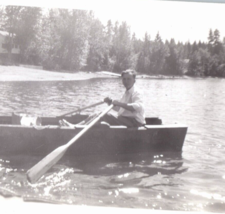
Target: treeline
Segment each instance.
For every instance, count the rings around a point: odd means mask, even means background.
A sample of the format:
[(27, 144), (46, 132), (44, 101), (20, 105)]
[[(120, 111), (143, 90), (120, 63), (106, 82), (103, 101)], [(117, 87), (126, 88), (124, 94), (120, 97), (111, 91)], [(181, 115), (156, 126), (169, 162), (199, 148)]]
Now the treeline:
[(20, 46), (20, 57), (19, 62), (23, 64), (42, 65), (44, 69), (51, 70), (82, 71), (95, 71), (106, 70), (115, 72), (119, 72), (125, 69), (134, 68), (140, 73), (151, 75), (183, 75), (183, 74), (195, 76), (225, 76), (225, 38), (221, 42), (220, 37), (219, 30), (209, 30), (208, 42), (204, 43), (200, 42), (195, 42), (191, 45), (188, 41), (185, 44), (180, 42), (176, 43), (174, 39), (163, 42), (159, 32), (153, 40), (147, 32), (142, 39), (136, 38), (135, 34), (131, 35), (130, 28), (126, 22), (119, 23), (117, 22), (113, 23), (109, 20), (105, 27), (98, 19), (95, 19), (93, 11), (62, 9), (46, 9), (30, 7), (14, 6), (1, 7), (0, 14), (0, 25), (1, 29), (10, 33), (6, 40), (9, 59), (11, 56), (13, 41)]

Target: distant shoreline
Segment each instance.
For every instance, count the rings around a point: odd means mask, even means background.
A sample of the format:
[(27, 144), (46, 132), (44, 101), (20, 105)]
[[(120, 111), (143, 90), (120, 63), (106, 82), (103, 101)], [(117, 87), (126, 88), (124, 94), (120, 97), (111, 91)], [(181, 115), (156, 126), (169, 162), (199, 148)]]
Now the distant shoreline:
[[(117, 78), (118, 74), (115, 74), (111, 72), (104, 72), (106, 71), (98, 72), (88, 72), (82, 71), (71, 73), (73, 72), (66, 72), (50, 71), (44, 70), (40, 67), (36, 66), (30, 66), (23, 65), (19, 66), (0, 66), (0, 81), (69, 81), (82, 80), (86, 80), (94, 78)], [(188, 79), (193, 77), (181, 76), (163, 76), (165, 75), (152, 76), (144, 74), (141, 74), (136, 78), (141, 79)]]
[(94, 78), (102, 77), (106, 77), (109, 75), (98, 74), (90, 72), (79, 72), (69, 73), (65, 72), (49, 71), (44, 70), (30, 67), (14, 66), (0, 66), (0, 81), (65, 81), (82, 80), (86, 80)]

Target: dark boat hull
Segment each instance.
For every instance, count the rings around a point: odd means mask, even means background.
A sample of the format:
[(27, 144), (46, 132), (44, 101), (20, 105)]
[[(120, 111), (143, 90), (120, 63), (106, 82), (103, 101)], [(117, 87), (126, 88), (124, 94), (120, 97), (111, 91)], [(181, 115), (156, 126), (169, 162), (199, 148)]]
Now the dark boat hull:
[[(157, 120), (153, 120), (155, 125), (146, 125), (145, 127), (133, 128), (128, 128), (124, 126), (115, 126), (97, 125), (93, 127), (67, 150), (67, 154), (70, 155), (79, 157), (90, 156), (113, 155), (133, 154), (155, 152), (162, 152), (169, 151), (176, 152), (181, 152), (187, 131), (187, 126), (177, 124), (167, 125), (157, 124)], [(46, 118), (42, 118), (42, 126), (23, 126), (10, 123), (11, 118), (7, 117), (0, 117), (0, 153), (5, 155), (9, 154), (46, 155), (48, 154), (58, 147), (65, 144), (74, 137), (77, 133), (81, 131), (84, 126), (78, 126), (74, 129), (69, 127), (61, 127), (57, 125), (58, 119), (53, 117)], [(75, 123), (83, 119), (82, 114), (80, 117), (68, 118), (69, 121)]]

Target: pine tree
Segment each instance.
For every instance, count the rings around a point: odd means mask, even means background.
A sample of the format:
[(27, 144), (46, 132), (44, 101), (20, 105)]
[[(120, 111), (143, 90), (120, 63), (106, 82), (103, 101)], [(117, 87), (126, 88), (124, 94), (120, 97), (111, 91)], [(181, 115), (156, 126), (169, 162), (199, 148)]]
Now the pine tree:
[(147, 32), (145, 34), (144, 41), (143, 41), (140, 53), (139, 52), (136, 68), (136, 70), (141, 73), (150, 74), (150, 67), (151, 51), (151, 44), (150, 37)]
[[(107, 54), (107, 50), (105, 42), (104, 31), (103, 32), (104, 27), (100, 21), (98, 19), (92, 18), (92, 19), (89, 30), (89, 37), (88, 41), (89, 45), (89, 51), (87, 59), (87, 64), (86, 69), (89, 70), (97, 71), (102, 69), (103, 63), (107, 63), (108, 62), (103, 59), (108, 60), (105, 58)], [(106, 64), (103, 66), (107, 66)]]
[(208, 48), (210, 53), (213, 54), (213, 49), (214, 37), (212, 29), (210, 29), (208, 39)]
[(182, 69), (180, 57), (178, 52), (176, 46), (174, 39), (171, 39), (169, 46), (169, 51), (168, 56), (166, 56), (165, 60), (164, 69), (164, 73), (168, 75), (182, 75)]
[(196, 42), (197, 41), (195, 41), (192, 46), (192, 54), (196, 51), (198, 50), (198, 46)]
[(125, 21), (119, 27), (116, 25), (115, 25), (113, 45), (115, 59), (115, 63), (113, 67), (113, 71), (120, 72), (131, 67), (131, 58), (132, 48), (130, 34), (130, 29)]
[(216, 29), (214, 32), (214, 39), (213, 50), (213, 54), (220, 54), (220, 52), (223, 52), (222, 42), (221, 44), (220, 39), (220, 34), (219, 30)]
[(139, 39), (137, 39), (135, 33), (133, 33), (131, 41), (132, 42), (132, 46), (134, 54), (136, 54), (140, 52), (141, 51), (142, 41)]
[(155, 39), (155, 42), (162, 43), (162, 40), (160, 35), (159, 32), (158, 32)]
[(21, 62), (24, 63), (33, 64), (37, 64), (39, 63), (39, 59), (37, 47), (39, 46), (37, 44), (39, 25), (40, 27), (41, 10), (40, 8), (30, 7), (22, 7), (19, 15), (18, 22), (18, 27), (16, 30), (16, 40), (19, 45), (20, 43), (20, 50)]
[(151, 60), (150, 69), (151, 74), (157, 75), (159, 74), (163, 74), (164, 72), (163, 70), (165, 62), (165, 58), (168, 54), (168, 52), (165, 45), (164, 45), (158, 31), (155, 40), (152, 44), (152, 52), (150, 62)]
[(110, 70), (110, 72), (113, 68), (113, 64), (111, 58), (113, 54), (113, 25), (111, 20), (108, 20), (107, 24), (105, 28), (105, 47), (103, 63), (102, 68), (104, 70)]
[(214, 38), (212, 29), (210, 29), (208, 39), (208, 44), (213, 44), (214, 42)]

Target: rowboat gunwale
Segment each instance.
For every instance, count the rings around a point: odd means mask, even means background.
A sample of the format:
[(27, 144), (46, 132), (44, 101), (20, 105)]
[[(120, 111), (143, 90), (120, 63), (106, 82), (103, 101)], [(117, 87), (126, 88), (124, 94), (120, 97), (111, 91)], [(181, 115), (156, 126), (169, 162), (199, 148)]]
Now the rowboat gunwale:
[[(162, 150), (163, 151), (182, 151), (182, 150), (188, 127), (184, 124), (177, 124), (155, 124), (134, 128), (129, 128), (125, 126), (109, 126), (98, 124), (91, 128), (76, 144), (71, 146), (68, 153), (70, 155), (82, 156), (89, 155), (110, 155), (127, 154)], [(43, 118), (44, 123), (47, 124), (48, 118), (52, 125), (32, 126), (18, 125), (20, 124), (0, 124), (0, 154), (4, 154), (8, 153), (17, 154), (26, 151), (27, 154), (39, 154), (46, 155), (58, 147), (66, 143), (76, 135), (81, 130), (86, 126), (84, 125), (76, 125), (75, 129), (71, 127), (56, 125), (59, 118), (53, 117)], [(5, 121), (11, 119), (4, 116)], [(72, 120), (72, 118), (68, 117), (66, 118)], [(1, 123), (1, 115), (0, 117), (0, 123)]]

